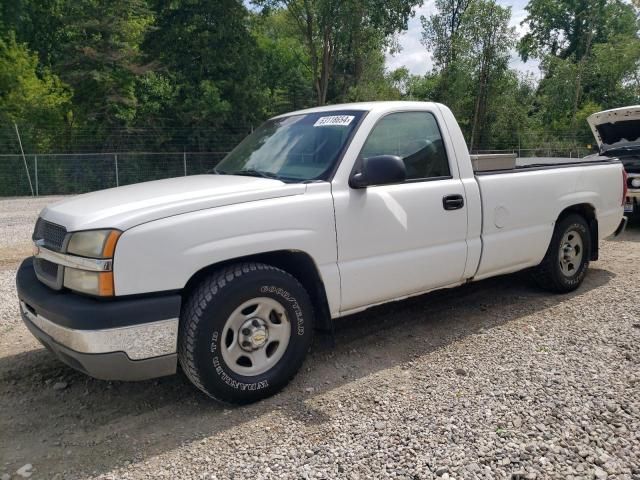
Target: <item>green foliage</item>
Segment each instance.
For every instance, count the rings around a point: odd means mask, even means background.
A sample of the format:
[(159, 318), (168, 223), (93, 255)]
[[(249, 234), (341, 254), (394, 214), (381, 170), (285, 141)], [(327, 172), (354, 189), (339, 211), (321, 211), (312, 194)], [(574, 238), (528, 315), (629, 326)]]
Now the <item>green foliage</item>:
[(66, 14), (73, 0), (10, 0), (0, 3), (0, 37), (8, 38), (9, 32), (16, 37), (17, 42), (28, 44), (30, 50), (36, 52), (42, 64), (49, 65), (56, 64), (62, 57), (61, 47), (67, 39), (67, 34), (71, 29), (65, 28)]
[(290, 15), (283, 9), (274, 9), (261, 14), (253, 15), (251, 30), (257, 44), (259, 60), (262, 66), (260, 82), (266, 90), (266, 98), (265, 117), (311, 106), (313, 96), (311, 71), (309, 67), (309, 53), (299, 39), (297, 30)]
[(543, 123), (561, 137), (572, 138), (574, 142), (585, 143), (591, 138), (585, 122), (586, 116), (598, 110), (638, 103), (640, 99), (639, 79), (640, 59), (640, 47), (638, 13), (631, 4), (620, 0), (531, 0), (527, 7), (528, 15), (524, 21), (530, 31), (520, 40), (519, 47), (522, 58), (540, 57), (543, 76), (538, 91), (538, 114)]
[(586, 117), (595, 111), (638, 103), (640, 99), (640, 40), (638, 36), (638, 11), (622, 0), (531, 0), (526, 8), (528, 15), (524, 22), (528, 31), (517, 44), (523, 60), (533, 57), (540, 59), (543, 77), (538, 81), (517, 74), (508, 67), (510, 51), (515, 41), (515, 32), (509, 27), (510, 11), (487, 0), (436, 0), (437, 11), (428, 18), (422, 18), (424, 43), (433, 53), (435, 70), (424, 77), (409, 80), (407, 90), (409, 97), (438, 100), (449, 105), (457, 116), (472, 149), (537, 148), (544, 144), (546, 154), (582, 148), (590, 142), (591, 134), (586, 123)]
[(137, 103), (135, 95), (136, 78), (150, 69), (143, 62), (140, 45), (153, 19), (151, 12), (144, 0), (88, 0), (79, 2), (70, 2), (65, 9), (64, 43), (56, 47), (55, 62), (52, 66), (58, 71), (62, 79), (74, 89), (74, 113), (77, 118), (99, 124), (106, 128), (127, 125), (135, 118)]
[(423, 20), (423, 42), (433, 57), (434, 69), (423, 76), (412, 75), (405, 67), (390, 72), (385, 69), (385, 53), (397, 50), (396, 34), (405, 29), (419, 0), (256, 0), (251, 3), (240, 0), (13, 0), (0, 3), (0, 150), (13, 153), (18, 150), (11, 122), (19, 123), (27, 152), (60, 151), (97, 151), (179, 149), (206, 151), (229, 149), (242, 135), (269, 116), (318, 104), (354, 101), (407, 99), (441, 101), (453, 110), (472, 149), (536, 148), (544, 142), (547, 153), (557, 151), (549, 145), (582, 146), (591, 138), (584, 119), (596, 110), (640, 103), (640, 52), (638, 0), (531, 0), (527, 6), (526, 33), (516, 44), (523, 59), (534, 58), (540, 60), (542, 79), (532, 79), (509, 68), (510, 54), (516, 46), (514, 30), (510, 27), (511, 11), (492, 0), (435, 0), (436, 12)]
[(427, 48), (433, 52), (433, 58), (436, 68), (445, 69), (449, 68), (451, 64), (457, 60), (458, 52), (465, 48), (462, 44), (464, 40), (463, 21), (469, 24), (469, 16), (465, 13), (473, 1), (470, 0), (435, 0), (437, 12), (428, 18), (422, 16), (421, 21), (423, 29), (422, 42)]
[(523, 22), (530, 31), (522, 37), (519, 48), (521, 55), (525, 60), (530, 57), (542, 57), (549, 55), (565, 58), (573, 56), (579, 60), (588, 53), (591, 44), (608, 42), (614, 35), (635, 36), (638, 28), (636, 15), (632, 6), (622, 0), (530, 0), (526, 8), (528, 15)]
[(15, 122), (19, 123), (26, 138), (33, 142), (37, 142), (41, 148), (46, 148), (54, 139), (48, 135), (34, 137), (33, 133), (52, 124), (63, 124), (70, 105), (71, 92), (68, 87), (55, 75), (46, 68), (39, 68), (37, 55), (30, 52), (25, 45), (17, 43), (12, 34), (6, 40), (0, 39), (0, 124), (11, 126)]
[[(515, 44), (515, 31), (509, 24), (511, 13), (510, 8), (501, 7), (494, 0), (436, 0), (438, 10), (428, 18), (422, 17), (423, 33), (423, 43), (434, 51), (434, 71), (423, 84), (429, 97), (447, 104), (458, 118), (472, 149), (496, 143), (493, 125), (502, 121), (501, 114), (509, 114), (498, 101), (505, 91), (514, 92), (518, 87), (518, 83), (508, 68), (510, 50)], [(427, 95), (415, 93), (421, 82), (413, 82), (412, 94), (420, 98)]]
[(384, 56), (380, 50), (370, 52), (366, 59), (363, 62), (363, 66), (358, 79), (349, 86), (347, 94), (339, 100), (347, 102), (374, 101), (385, 100), (400, 100), (402, 97), (402, 79), (403, 75), (408, 75), (408, 71), (405, 70), (400, 72), (396, 71), (390, 73), (386, 73), (384, 63)]
[(637, 103), (640, 99), (640, 39), (636, 36), (615, 35), (606, 43), (600, 43), (593, 46), (587, 70), (585, 86), (586, 100), (599, 102), (606, 108), (610, 108)]
[(223, 125), (227, 122), (244, 123), (255, 121), (263, 116), (265, 91), (260, 82), (261, 68), (257, 44), (248, 28), (248, 11), (239, 0), (222, 0), (215, 2), (201, 2), (193, 0), (158, 0), (155, 5), (156, 21), (145, 42), (145, 51), (174, 75), (178, 86), (176, 100), (170, 115), (186, 126)]
[(413, 7), (421, 2), (417, 0), (393, 0), (383, 2), (379, 0), (256, 0), (255, 3), (267, 9), (285, 7), (297, 27), (298, 35), (308, 51), (308, 59), (317, 104), (322, 105), (328, 102), (332, 96), (336, 98), (347, 98), (349, 90), (354, 86), (359, 84), (367, 62), (373, 56), (380, 53), (394, 33), (406, 29), (408, 20), (411, 16)]

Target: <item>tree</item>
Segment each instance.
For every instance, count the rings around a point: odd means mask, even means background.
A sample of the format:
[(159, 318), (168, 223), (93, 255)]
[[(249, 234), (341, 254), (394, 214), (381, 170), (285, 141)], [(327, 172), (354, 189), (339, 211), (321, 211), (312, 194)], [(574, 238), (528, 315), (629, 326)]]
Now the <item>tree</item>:
[(421, 20), (423, 30), (422, 35), (422, 42), (425, 47), (432, 51), (434, 64), (445, 72), (450, 65), (456, 61), (458, 50), (460, 49), (461, 38), (460, 31), (465, 13), (473, 0), (436, 0), (435, 4), (437, 13), (434, 14), (427, 18), (422, 15)]
[[(13, 35), (9, 35), (7, 40), (0, 39), (0, 123), (4, 125), (12, 125), (14, 121), (20, 124), (32, 150), (49, 147), (54, 138), (50, 136), (35, 138), (34, 131), (41, 129), (47, 130), (51, 125), (63, 123), (70, 109), (71, 90), (54, 74), (39, 65), (37, 55), (29, 51), (25, 45), (17, 43)], [(5, 130), (5, 135), (12, 135)]]
[(352, 102), (394, 100), (400, 100), (402, 96), (403, 83), (408, 75), (408, 71), (402, 68), (392, 72), (387, 72), (385, 68), (385, 58), (382, 50), (371, 50), (368, 55), (364, 58), (362, 69), (357, 80), (353, 82), (345, 96), (338, 99), (338, 101)]
[(589, 53), (591, 44), (608, 42), (615, 35), (635, 36), (638, 28), (636, 16), (632, 6), (622, 0), (531, 0), (526, 7), (528, 14), (522, 23), (530, 30), (522, 38), (519, 44), (519, 51), (524, 60), (533, 57), (542, 58), (549, 54), (563, 59), (573, 56), (577, 62)]
[(489, 115), (503, 78), (507, 74), (510, 50), (515, 44), (515, 31), (509, 24), (512, 10), (500, 6), (493, 0), (436, 0), (438, 10), (427, 19), (422, 17), (423, 32), (422, 41), (433, 53), (434, 69), (426, 85), (430, 85), (430, 92), (433, 98), (449, 105), (457, 116), (463, 129), (469, 138), (469, 148), (474, 149), (483, 141), (490, 130)]
[(624, 105), (637, 99), (637, 74), (640, 57), (638, 33), (639, 26), (637, 12), (631, 4), (620, 0), (531, 0), (527, 7), (528, 15), (523, 22), (530, 30), (519, 42), (519, 50), (522, 58), (536, 57), (541, 59), (541, 66), (544, 76), (539, 86), (540, 110), (546, 124), (551, 125), (564, 135), (575, 136), (586, 129), (581, 115), (588, 109)]
[(586, 74), (586, 84), (585, 95), (589, 101), (597, 101), (606, 108), (612, 108), (622, 105), (637, 104), (640, 100), (640, 37), (615, 36), (608, 42), (594, 45)]
[[(395, 0), (383, 2), (379, 0), (259, 0), (255, 2), (265, 7), (283, 5), (295, 21), (300, 35), (308, 49), (314, 89), (316, 93), (316, 101), (320, 106), (326, 103), (331, 81), (334, 77), (336, 62), (359, 50), (364, 40), (370, 39), (372, 34), (384, 39), (401, 30), (406, 29), (408, 20), (412, 14), (412, 7), (419, 3), (417, 0)], [(355, 72), (357, 77), (359, 68), (356, 60)]]
[(509, 26), (511, 15), (511, 7), (501, 7), (493, 0), (474, 0), (467, 12), (467, 18), (472, 20), (465, 22), (463, 31), (468, 48), (465, 54), (467, 62), (471, 65), (476, 77), (477, 85), (475, 103), (469, 144), (471, 149), (475, 148), (483, 133), (483, 125), (485, 125), (489, 98), (496, 83), (507, 71), (511, 48), (515, 45), (515, 29)]
[(67, 40), (63, 48), (61, 59), (53, 65), (60, 72), (61, 78), (73, 88), (77, 107), (77, 113), (85, 119), (111, 127), (129, 125), (135, 117), (137, 105), (135, 90), (137, 78), (153, 68), (153, 64), (145, 64), (140, 47), (153, 18), (145, 0), (85, 0), (71, 3), (65, 13)]
[(156, 20), (144, 43), (144, 50), (162, 65), (162, 71), (170, 73), (176, 85), (175, 102), (168, 113), (173, 122), (184, 126), (201, 127), (223, 126), (229, 122), (242, 125), (263, 119), (266, 94), (265, 86), (261, 84), (261, 65), (258, 46), (249, 29), (249, 13), (240, 0), (222, 0), (215, 2), (201, 2), (193, 0), (157, 0), (155, 4)]
[(65, 25), (67, 19), (66, 13), (74, 0), (13, 0), (0, 3), (0, 36), (7, 38), (9, 31), (15, 36), (17, 42), (27, 44), (30, 50), (37, 53), (41, 64), (47, 66), (51, 66), (61, 60), (69, 29)]
[(307, 50), (300, 41), (296, 27), (287, 11), (283, 9), (272, 9), (261, 13), (253, 13), (250, 30), (257, 44), (260, 75), (260, 83), (267, 88), (267, 102), (265, 115), (270, 116), (314, 105), (314, 96), (311, 84), (311, 72)]

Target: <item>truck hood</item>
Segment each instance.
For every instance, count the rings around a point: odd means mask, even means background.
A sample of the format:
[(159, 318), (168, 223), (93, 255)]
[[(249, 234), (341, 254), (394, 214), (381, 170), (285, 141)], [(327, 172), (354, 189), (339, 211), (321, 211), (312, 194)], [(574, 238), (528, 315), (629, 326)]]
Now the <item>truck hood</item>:
[(305, 184), (287, 184), (278, 180), (243, 176), (209, 174), (160, 180), (125, 186), (79, 195), (45, 207), (41, 213), (41, 217), (49, 221), (66, 227), (67, 231), (107, 228), (127, 229), (140, 224), (170, 216), (206, 209), (241, 203), (301, 194), (306, 190)]
[(592, 114), (587, 120), (601, 152), (604, 152), (610, 148), (627, 147), (640, 147), (640, 105), (608, 110)]

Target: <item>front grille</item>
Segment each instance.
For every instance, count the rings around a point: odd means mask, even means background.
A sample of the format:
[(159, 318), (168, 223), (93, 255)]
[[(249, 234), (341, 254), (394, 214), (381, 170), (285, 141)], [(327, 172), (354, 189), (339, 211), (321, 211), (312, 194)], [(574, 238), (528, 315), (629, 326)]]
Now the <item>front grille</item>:
[(36, 223), (32, 239), (35, 241), (42, 239), (44, 246), (52, 250), (61, 251), (63, 246), (65, 237), (67, 232), (65, 227), (55, 224), (39, 218)]
[(62, 275), (63, 267), (42, 258), (34, 258), (34, 267), (37, 278), (43, 283), (51, 288), (58, 290), (62, 289)]
[(58, 272), (58, 265), (54, 263), (47, 260), (41, 259), (37, 259), (37, 263), (40, 271), (45, 275), (53, 278), (51, 279), (56, 279)]

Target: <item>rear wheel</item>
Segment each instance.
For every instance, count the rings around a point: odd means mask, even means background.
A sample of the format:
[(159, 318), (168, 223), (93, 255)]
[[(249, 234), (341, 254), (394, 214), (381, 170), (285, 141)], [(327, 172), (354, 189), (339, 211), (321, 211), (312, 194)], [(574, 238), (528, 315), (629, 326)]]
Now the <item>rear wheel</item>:
[(233, 265), (211, 275), (198, 285), (188, 299), (182, 314), (179, 336), (179, 357), (181, 365), (187, 376), (198, 388), (215, 399), (229, 403), (248, 403), (270, 396), (284, 387), (299, 369), (311, 344), (313, 311), (307, 292), (295, 278), (282, 270), (259, 262)]
[(570, 214), (557, 222), (548, 250), (541, 264), (535, 268), (533, 275), (539, 285), (548, 290), (560, 293), (570, 292), (578, 288), (584, 279), (588, 267), (591, 254), (591, 239), (588, 224), (582, 216), (574, 214)]

